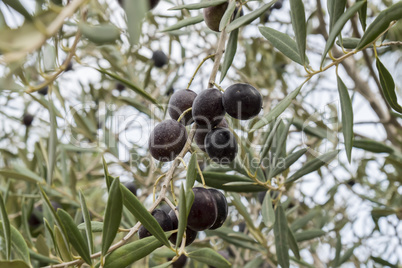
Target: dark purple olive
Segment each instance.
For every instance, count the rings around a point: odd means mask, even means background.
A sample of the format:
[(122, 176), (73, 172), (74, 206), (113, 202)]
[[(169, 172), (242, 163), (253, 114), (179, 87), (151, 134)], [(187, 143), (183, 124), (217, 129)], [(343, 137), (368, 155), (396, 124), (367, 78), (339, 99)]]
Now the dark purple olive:
[[(156, 220), (165, 232), (168, 231), (173, 230), (172, 222), (170, 218), (164, 211), (159, 209), (155, 209), (151, 214)], [(138, 231), (139, 238), (141, 239), (152, 235), (151, 234), (142, 224)]]
[(213, 230), (218, 228), (222, 226), (226, 219), (228, 214), (228, 207), (226, 199), (222, 192), (219, 191), (211, 188), (212, 189), (208, 189), (209, 191), (213, 196), (216, 202), (218, 211), (217, 219), (216, 220), (212, 227), (208, 228)]

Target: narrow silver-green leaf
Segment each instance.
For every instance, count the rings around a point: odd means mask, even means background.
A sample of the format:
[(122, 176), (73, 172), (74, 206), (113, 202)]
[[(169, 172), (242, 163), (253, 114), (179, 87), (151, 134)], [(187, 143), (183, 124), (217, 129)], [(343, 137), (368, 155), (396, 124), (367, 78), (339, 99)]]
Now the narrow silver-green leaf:
[[(402, 108), (400, 104), (398, 104), (397, 96), (395, 90), (395, 84), (393, 79), (391, 75), (384, 65), (382, 63), (378, 57), (376, 57), (376, 66), (379, 73), (379, 75), (381, 86), (382, 91), (387, 102), (394, 110), (402, 114)], [(401, 8), (401, 12), (402, 14), (402, 10)]]
[(270, 193), (266, 193), (264, 198), (263, 201), (261, 211), (263, 219), (263, 221), (266, 227), (272, 227), (275, 222), (275, 211), (274, 211), (272, 202), (271, 198)]
[(307, 148), (303, 148), (287, 156), (284, 160), (282, 165), (278, 167), (275, 167), (275, 168), (272, 173), (272, 177), (274, 177), (286, 170), (302, 156), (309, 150)]
[(192, 154), (187, 167), (186, 180), (186, 191), (192, 188), (195, 182), (197, 175), (197, 155), (198, 154), (194, 153)]
[(209, 248), (204, 248), (189, 252), (188, 257), (197, 261), (208, 264), (208, 265), (221, 268), (231, 267), (231, 264), (221, 255), (215, 251)]
[(383, 267), (398, 268), (398, 265), (397, 264), (393, 264), (388, 261), (385, 260), (379, 257), (370, 256), (370, 260), (371, 259), (375, 262), (381, 265), (381, 267)]
[(338, 90), (341, 104), (342, 120), (342, 128), (344, 139), (346, 153), (349, 163), (351, 163), (351, 156), (353, 144), (353, 139), (354, 135), (353, 128), (353, 109), (351, 99), (345, 84), (343, 82), (339, 76), (337, 78)]
[(19, 260), (6, 261), (0, 260), (0, 267), (9, 268), (30, 268), (30, 267), (26, 262)]
[(261, 267), (261, 264), (264, 262), (261, 256), (260, 256), (253, 258), (253, 259), (246, 263), (247, 264), (243, 267), (246, 268), (250, 268)]
[[(360, 42), (356, 49), (357, 50), (361, 50), (374, 41), (387, 29), (392, 21), (402, 19), (402, 1), (400, 1), (382, 11), (376, 18), (369, 26), (362, 37)], [(362, 6), (367, 2), (365, 1), (361, 2), (357, 2)]]
[(163, 230), (156, 220), (141, 203), (136, 196), (123, 185), (121, 187), (124, 197), (124, 204), (129, 211), (140, 221), (145, 228), (163, 244), (170, 248), (170, 244)]
[[(102, 232), (104, 223), (102, 222), (95, 221), (91, 221), (90, 223), (92, 232)], [(84, 231), (86, 230), (86, 222), (82, 223), (77, 226), (79, 230)]]
[(238, 35), (239, 31), (236, 29), (230, 33), (229, 38), (227, 43), (223, 62), (221, 67), (221, 71), (220, 82), (222, 82), (226, 75), (233, 62), (237, 49)]
[(290, 227), (289, 229), (288, 227), (288, 240), (289, 246), (296, 258), (300, 260), (300, 254), (298, 245), (294, 234)]
[(132, 45), (136, 45), (139, 41), (141, 34), (141, 30), (142, 22), (146, 15), (148, 10), (148, 4), (149, 6), (148, 0), (138, 0), (134, 1), (124, 1), (124, 9), (126, 13), (127, 23), (127, 30), (129, 34), (129, 40), (131, 44)]
[(394, 152), (394, 148), (389, 146), (385, 144), (374, 140), (366, 139), (355, 139), (353, 145), (354, 147), (362, 149), (375, 153), (392, 153)]
[(236, 193), (231, 193), (232, 198), (233, 196), (232, 205), (234, 205), (235, 206), (239, 214), (243, 216), (244, 219), (249, 226), (254, 226), (254, 223), (247, 209), (242, 202), (241, 199), (240, 195)]
[(147, 237), (131, 243), (125, 245), (115, 250), (106, 256), (104, 268), (126, 267), (152, 253), (152, 252), (163, 244), (155, 238), (151, 236), (152, 237)]
[(340, 259), (339, 263), (339, 267), (340, 266), (347, 261), (348, 261), (353, 254), (355, 247), (352, 247), (348, 249)]
[[(236, 1), (231, 1), (224, 14), (221, 19), (219, 27), (219, 31), (222, 31), (229, 22), (233, 15), (234, 11), (236, 7)], [(227, 2), (226, 0), (225, 2)]]
[(296, 233), (295, 234), (295, 238), (297, 242), (300, 242), (313, 239), (324, 235), (326, 234), (326, 232), (320, 229), (311, 229), (313, 230), (308, 230)]
[(29, 253), (31, 258), (38, 261), (50, 264), (56, 264), (60, 263), (60, 261), (53, 259), (50, 258), (37, 253), (30, 249), (29, 248)]
[(304, 5), (302, 1), (303, 0), (290, 0), (291, 17), (292, 25), (295, 35), (296, 41), (301, 62), (302, 65), (306, 64), (305, 63), (305, 55), (306, 45), (307, 31)]
[(262, 6), (256, 10), (237, 19), (233, 21), (227, 26), (226, 30), (228, 33), (240, 27), (248, 24), (256, 19), (266, 12), (276, 1), (272, 1)]
[(1, 169), (0, 171), (0, 175), (5, 177), (8, 178), (12, 178), (17, 180), (21, 180), (33, 183), (40, 183), (44, 182), (43, 178), (40, 177), (36, 175), (36, 174), (32, 176), (27, 174), (23, 174), (20, 172), (15, 170), (5, 169)]
[(162, 32), (166, 32), (180, 29), (187, 26), (196, 24), (202, 22), (204, 19), (202, 14), (197, 16), (184, 19), (173, 25), (166, 28), (162, 30)]
[(333, 261), (334, 265), (334, 267), (338, 267), (339, 266), (340, 256), (342, 248), (341, 236), (337, 233), (337, 240), (335, 248), (335, 257)]
[(327, 2), (327, 6), (330, 18), (329, 25), (329, 32), (331, 32), (336, 22), (339, 18), (344, 12), (346, 5), (346, 0), (328, 0)]
[(342, 46), (346, 49), (355, 49), (358, 45), (360, 41), (360, 39), (359, 38), (355, 38), (351, 37), (353, 38), (343, 38), (340, 42), (339, 38), (336, 42), (336, 43), (338, 46)]
[(277, 258), (279, 264), (283, 268), (289, 268), (289, 256), (288, 233), (288, 228), (287, 221), (285, 213), (281, 204), (279, 204), (275, 210), (275, 214), (276, 220), (274, 224), (274, 231), (275, 243)]
[(288, 95), (281, 101), (267, 114), (262, 117), (258, 122), (253, 125), (253, 129), (252, 129), (248, 132), (252, 132), (259, 129), (268, 124), (273, 120), (283, 113), (283, 112), (291, 103), (296, 97), (304, 84), (302, 84), (292, 92)]
[[(368, 8), (367, 1), (358, 12), (359, 14), (359, 19), (361, 24), (364, 31), (366, 30), (366, 26), (367, 12), (367, 6)], [(356, 0), (359, 1), (365, 1), (363, 0)]]
[[(203, 176), (207, 185), (211, 187), (221, 189), (225, 191), (234, 192), (257, 192), (267, 190), (263, 187), (258, 185), (247, 185), (249, 186), (243, 184), (239, 185), (225, 185), (226, 183), (235, 182), (249, 182), (253, 183), (253, 181), (245, 176), (237, 175), (231, 175), (223, 173), (217, 172), (203, 172)], [(197, 176), (197, 181), (201, 182), (200, 176)]]
[(324, 154), (307, 162), (307, 163), (286, 180), (286, 184), (293, 182), (298, 179), (305, 175), (317, 170), (322, 166), (326, 164), (328, 164), (338, 155), (339, 151), (340, 150), (336, 150)]
[(21, 3), (20, 0), (3, 0), (4, 3), (9, 6), (22, 15), (28, 20), (32, 20), (32, 15), (28, 12), (24, 6), (25, 5)]
[(178, 229), (176, 241), (176, 245), (180, 245), (184, 234), (187, 223), (187, 214), (186, 197), (184, 185), (182, 184), (180, 189), (179, 202), (179, 210)]
[(123, 206), (123, 197), (122, 192), (120, 188), (120, 182), (118, 178), (115, 178), (112, 183), (109, 191), (109, 195), (105, 211), (104, 224), (102, 234), (102, 256), (105, 256), (114, 240), (121, 222)]
[(238, 247), (249, 249), (255, 251), (259, 251), (264, 250), (262, 246), (259, 245), (255, 240), (251, 238), (247, 235), (240, 232), (235, 232), (231, 229), (226, 227), (221, 227), (215, 230), (206, 230), (207, 235), (209, 236), (213, 236), (215, 235), (219, 237), (228, 243)]
[(319, 214), (319, 211), (317, 210), (310, 210), (307, 214), (302, 217), (297, 218), (296, 220), (292, 222), (291, 227), (290, 227), (293, 232), (295, 232), (300, 229), (304, 227), (307, 223)]
[(215, 6), (225, 3), (228, 0), (221, 0), (207, 1), (205, 0), (198, 3), (193, 4), (181, 5), (176, 6), (169, 9), (167, 10), (179, 10), (184, 9), (191, 10), (195, 10), (208, 7)]
[(272, 127), (272, 129), (269, 129), (269, 134), (267, 138), (264, 143), (264, 146), (261, 151), (260, 158), (260, 164), (261, 164), (271, 148), (273, 140), (276, 135), (276, 131), (279, 126), (282, 122), (282, 118), (278, 118), (275, 123)]
[(102, 161), (104, 170), (104, 174), (106, 182), (106, 185), (108, 189), (109, 192), (110, 188), (112, 181), (112, 177), (110, 175), (108, 171), (108, 167), (106, 162), (103, 156), (102, 157)]
[(79, 22), (78, 26), (84, 37), (85, 37), (90, 41), (96, 44), (102, 45), (115, 42), (119, 37), (120, 36), (120, 32), (119, 28), (112, 24), (108, 23), (104, 23), (97, 25), (93, 26), (88, 24), (84, 22)]
[(347, 9), (345, 13), (343, 13), (341, 17), (337, 20), (331, 32), (328, 37), (328, 39), (325, 46), (321, 61), (321, 67), (323, 64), (327, 54), (334, 44), (336, 38), (340, 33), (346, 23), (362, 6), (365, 2), (364, 0), (364, 2), (360, 2), (356, 3), (351, 7)]
[(0, 191), (0, 211), (2, 226), (5, 243), (5, 251), (6, 259), (9, 260), (10, 260), (11, 256), (11, 244), (12, 246), (11, 239), (11, 232), (10, 223), (4, 202), (2, 193)]
[(73, 260), (70, 250), (65, 241), (61, 230), (60, 229), (56, 224), (54, 227), (55, 241), (57, 245), (58, 251), (62, 260), (65, 261), (69, 261)]
[(86, 263), (91, 264), (91, 260), (89, 250), (85, 241), (83, 237), (74, 222), (74, 221), (70, 215), (65, 211), (61, 209), (58, 209), (57, 213), (62, 222), (64, 230), (68, 237), (69, 241), (74, 248)]
[(48, 162), (47, 181), (48, 185), (52, 185), (52, 179), (55, 166), (57, 157), (56, 154), (57, 146), (58, 142), (57, 133), (58, 126), (57, 125), (56, 116), (55, 112), (53, 108), (54, 106), (53, 101), (51, 95), (49, 95), (49, 102), (51, 105), (49, 106), (49, 110), (50, 124), (51, 124), (49, 141), (48, 148)]
[(94, 253), (94, 246), (93, 241), (92, 228), (90, 214), (88, 210), (84, 195), (83, 194), (80, 190), (79, 192), (79, 195), (82, 213), (84, 221), (86, 235), (87, 241), (87, 245), (89, 246), (90, 254)]
[(100, 69), (96, 68), (95, 69), (102, 73), (107, 75), (115, 79), (134, 91), (136, 93), (140, 95), (149, 101), (153, 103), (158, 105), (157, 101), (149, 94), (144, 90), (127, 80), (115, 74), (111, 73), (104, 69)]
[[(27, 263), (30, 263), (30, 257), (28, 247), (22, 235), (21, 234), (14, 226), (10, 225), (10, 239), (13, 252), (15, 252), (17, 256), (18, 254), (18, 259), (21, 259)], [(4, 235), (3, 223), (4, 222), (0, 221), (0, 235)]]
[(300, 56), (298, 47), (295, 41), (289, 36), (288, 35), (274, 29), (267, 27), (259, 27), (260, 32), (268, 41), (272, 43), (272, 45), (286, 56), (293, 61), (302, 65), (303, 65)]

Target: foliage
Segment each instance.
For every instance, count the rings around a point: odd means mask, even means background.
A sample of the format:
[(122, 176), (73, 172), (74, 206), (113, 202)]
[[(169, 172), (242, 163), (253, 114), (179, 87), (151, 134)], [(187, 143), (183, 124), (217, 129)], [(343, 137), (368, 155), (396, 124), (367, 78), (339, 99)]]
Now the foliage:
[[(392, 65), (400, 64), (402, 39), (402, 1), (358, 1), (318, 0), (250, 1), (232, 0), (219, 25), (220, 33), (206, 29), (201, 9), (222, 4), (224, 0), (200, 1), (179, 1), (163, 0), (151, 11), (147, 0), (126, 1), (121, 7), (116, 0), (40, 0), (36, 1), (4, 0), (0, 6), (0, 114), (2, 123), (0, 127), (0, 267), (84, 266), (105, 267), (167, 267), (181, 255), (186, 254), (188, 267), (291, 267), (338, 267), (342, 265), (399, 267), (402, 247), (401, 226), (402, 140), (400, 86), (401, 68)], [(236, 82), (249, 83), (259, 90), (263, 97), (263, 109), (259, 116), (249, 121), (242, 121), (226, 116), (239, 146), (237, 158), (228, 165), (216, 165), (192, 141), (197, 126), (187, 126), (188, 140), (180, 154), (169, 164), (152, 159), (146, 144), (153, 125), (167, 118), (166, 106), (174, 89), (189, 88), (196, 91), (212, 87), (224, 88)], [(203, 231), (191, 246), (175, 246), (167, 240), (173, 232), (164, 232), (150, 213), (156, 208), (179, 207), (178, 243), (185, 238), (185, 222), (194, 198), (193, 186), (201, 184), (223, 190), (229, 205), (229, 217), (220, 229)], [(152, 52), (160, 48), (168, 55), (169, 64), (159, 69), (152, 63)], [(153, 236), (138, 240), (136, 234), (142, 224)], [(35, 117), (32, 126), (24, 125), (21, 118), (29, 113)], [(138, 187), (137, 196), (123, 185), (130, 180)], [(236, 6), (244, 11), (244, 16), (232, 16)], [(282, 9), (273, 9), (279, 2), (283, 3)], [(34, 215), (40, 222), (32, 224)]]

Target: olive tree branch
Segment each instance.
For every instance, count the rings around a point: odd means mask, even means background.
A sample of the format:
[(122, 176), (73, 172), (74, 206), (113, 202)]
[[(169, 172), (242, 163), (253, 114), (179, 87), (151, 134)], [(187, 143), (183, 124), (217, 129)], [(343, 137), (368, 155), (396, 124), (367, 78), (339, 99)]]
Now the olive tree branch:
[(30, 86), (26, 92), (27, 93), (32, 93), (37, 91), (49, 85), (55, 81), (58, 77), (67, 67), (75, 54), (76, 49), (81, 37), (81, 32), (78, 30), (73, 43), (65, 60), (63, 63), (55, 73), (48, 78), (46, 78), (46, 81), (36, 86)]
[(223, 29), (221, 33), (219, 38), (218, 45), (215, 56), (215, 60), (212, 71), (210, 75), (208, 86), (208, 88), (211, 88), (214, 84), (218, 70), (219, 70), (220, 62), (222, 58), (225, 48), (224, 48), (226, 40), (227, 34), (225, 29)]
[[(185, 145), (179, 155), (175, 159), (172, 164), (172, 165), (166, 175), (162, 185), (162, 188), (158, 197), (148, 210), (150, 212), (154, 210), (158, 206), (161, 201), (166, 200), (165, 196), (170, 182), (173, 178), (174, 172), (180, 162), (179, 158), (183, 158), (186, 153), (190, 150), (192, 141), (197, 127), (195, 123), (190, 131), (187, 141)], [(109, 248), (108, 252), (111, 252), (122, 246), (127, 243), (128, 240), (137, 232), (141, 225), (141, 222), (137, 222), (131, 229), (130, 227), (128, 234), (115, 244)], [(74, 265), (79, 265), (85, 262), (81, 258), (73, 261), (62, 263), (54, 265), (46, 266), (46, 268), (57, 268), (66, 267)], [(91, 259), (100, 257), (102, 252), (98, 252), (91, 255)]]
[(8, 63), (16, 61), (26, 56), (27, 54), (36, 50), (44, 45), (48, 38), (55, 35), (63, 25), (65, 23), (65, 19), (73, 15), (79, 7), (90, 0), (73, 0), (64, 8), (62, 10), (56, 18), (52, 22), (48, 27), (42, 30), (43, 34), (37, 41), (31, 44), (26, 48), (20, 51), (16, 51), (10, 52), (4, 55), (0, 62)]

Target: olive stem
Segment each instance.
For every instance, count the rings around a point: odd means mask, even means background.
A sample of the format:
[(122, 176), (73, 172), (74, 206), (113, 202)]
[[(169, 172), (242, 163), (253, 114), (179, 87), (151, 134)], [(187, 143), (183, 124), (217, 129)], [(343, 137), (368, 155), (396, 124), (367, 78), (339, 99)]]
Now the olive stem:
[(225, 49), (224, 48), (226, 40), (227, 34), (225, 29), (223, 29), (221, 33), (219, 38), (218, 45), (215, 55), (215, 60), (213, 68), (209, 79), (208, 88), (211, 88), (213, 85), (215, 81), (216, 77), (220, 64), (221, 59), (223, 55)]
[(180, 115), (180, 116), (177, 121), (180, 122), (185, 115), (189, 112), (192, 111), (192, 107), (191, 107), (187, 109)]
[(202, 65), (209, 59), (215, 57), (216, 54), (211, 54), (213, 55), (210, 55), (204, 58), (197, 67), (187, 86), (187, 89), (189, 89), (195, 77), (195, 76), (198, 72)]
[(206, 185), (205, 180), (200, 167), (198, 162), (197, 160), (196, 164), (199, 175), (200, 175), (203, 186), (205, 188)]
[(221, 87), (215, 82), (213, 82), (213, 85), (217, 87), (223, 94), (225, 90)]
[(67, 57), (63, 63), (59, 68), (51, 77), (47, 78), (45, 82), (36, 86), (30, 87), (26, 91), (26, 93), (32, 93), (38, 91), (54, 82), (58, 77), (67, 67), (71, 61), (72, 58), (75, 54), (76, 48), (81, 37), (81, 33), (79, 30), (75, 36), (74, 42), (71, 48), (70, 47), (70, 51), (67, 56)]

